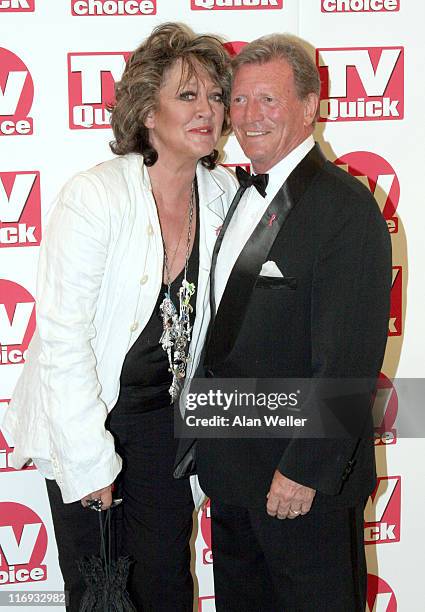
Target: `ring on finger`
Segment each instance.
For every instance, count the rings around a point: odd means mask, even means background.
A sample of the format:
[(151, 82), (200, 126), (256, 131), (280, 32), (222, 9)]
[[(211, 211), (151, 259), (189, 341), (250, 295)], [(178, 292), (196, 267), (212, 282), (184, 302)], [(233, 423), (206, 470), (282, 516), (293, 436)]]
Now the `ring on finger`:
[(298, 510), (288, 509), (290, 510), (288, 511), (297, 516), (302, 513), (300, 512), (302, 511)]

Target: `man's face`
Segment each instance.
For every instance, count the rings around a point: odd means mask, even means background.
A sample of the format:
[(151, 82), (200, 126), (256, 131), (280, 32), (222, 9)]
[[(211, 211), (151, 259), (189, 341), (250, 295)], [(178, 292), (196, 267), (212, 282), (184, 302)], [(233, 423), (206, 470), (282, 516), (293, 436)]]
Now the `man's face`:
[(251, 160), (255, 173), (265, 173), (311, 134), (317, 103), (317, 95), (311, 94), (304, 100), (298, 99), (291, 66), (284, 59), (275, 59), (263, 64), (246, 64), (238, 68), (234, 80), (230, 114), (235, 134), (246, 156)]

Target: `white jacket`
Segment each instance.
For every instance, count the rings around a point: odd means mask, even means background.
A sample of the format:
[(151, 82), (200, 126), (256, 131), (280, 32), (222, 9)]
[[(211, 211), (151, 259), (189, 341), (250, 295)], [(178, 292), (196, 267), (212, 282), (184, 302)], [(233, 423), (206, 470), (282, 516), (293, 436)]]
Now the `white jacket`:
[[(65, 185), (51, 214), (40, 252), (37, 286), (37, 328), (29, 348), (26, 361), (5, 417), (2, 427), (15, 443), (10, 465), (19, 469), (31, 458), (42, 474), (57, 481), (65, 503), (72, 502), (113, 482), (121, 468), (121, 460), (115, 451), (112, 435), (103, 427), (106, 417), (118, 399), (120, 374), (125, 356), (149, 320), (160, 291), (163, 267), (163, 247), (158, 216), (147, 170), (140, 155), (130, 154), (106, 162), (75, 176)], [(209, 275), (212, 252), (217, 233), (236, 189), (235, 179), (222, 167), (210, 172), (198, 164), (197, 173), (200, 207), (200, 257), (195, 320), (190, 351), (192, 358), (187, 375), (188, 380), (198, 363), (209, 320)]]

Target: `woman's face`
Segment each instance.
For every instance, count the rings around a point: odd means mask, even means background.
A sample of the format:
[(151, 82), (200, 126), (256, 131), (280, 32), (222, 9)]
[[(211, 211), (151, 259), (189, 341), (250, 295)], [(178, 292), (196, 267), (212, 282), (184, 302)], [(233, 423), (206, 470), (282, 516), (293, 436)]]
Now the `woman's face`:
[(196, 161), (212, 152), (216, 145), (221, 133), (224, 117), (224, 105), (222, 99), (222, 89), (213, 82), (205, 69), (200, 66), (196, 73), (188, 80), (182, 77), (182, 65), (180, 59), (164, 74), (164, 83), (159, 92), (157, 108), (149, 114), (145, 124), (149, 131), (150, 142), (158, 153), (159, 159), (171, 159), (175, 157), (178, 163), (185, 161)]

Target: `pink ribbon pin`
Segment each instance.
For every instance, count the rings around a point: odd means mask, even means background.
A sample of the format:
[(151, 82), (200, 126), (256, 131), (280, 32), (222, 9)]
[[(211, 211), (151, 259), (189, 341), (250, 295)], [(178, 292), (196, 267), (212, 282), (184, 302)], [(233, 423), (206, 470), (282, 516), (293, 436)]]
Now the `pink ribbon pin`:
[(271, 227), (274, 221), (276, 220), (277, 216), (274, 212), (270, 217), (268, 224), (268, 227)]

